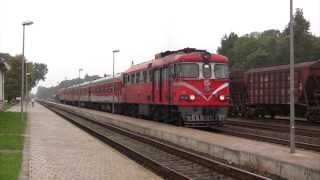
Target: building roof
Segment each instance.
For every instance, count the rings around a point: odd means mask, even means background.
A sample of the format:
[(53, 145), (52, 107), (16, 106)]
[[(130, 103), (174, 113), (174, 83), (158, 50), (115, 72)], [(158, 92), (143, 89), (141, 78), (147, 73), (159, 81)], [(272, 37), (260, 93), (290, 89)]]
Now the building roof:
[(11, 69), (11, 67), (6, 61), (5, 63), (5, 59), (0, 57), (0, 70), (3, 71), (7, 71)]

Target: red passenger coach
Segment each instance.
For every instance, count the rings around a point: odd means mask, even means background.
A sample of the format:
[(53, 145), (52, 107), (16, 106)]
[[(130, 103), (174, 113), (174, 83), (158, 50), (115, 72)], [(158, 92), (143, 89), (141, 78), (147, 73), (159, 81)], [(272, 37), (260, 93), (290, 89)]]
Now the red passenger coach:
[(209, 53), (207, 51), (188, 48), (176, 51), (167, 51), (156, 55), (153, 60), (132, 66), (126, 71), (116, 78), (104, 78), (74, 86), (59, 91), (58, 96), (60, 101), (64, 103), (94, 108), (107, 111), (111, 111), (113, 102), (115, 102), (114, 111), (120, 113), (138, 117), (147, 117), (158, 121), (183, 125), (189, 127), (206, 127), (222, 125), (226, 115), (229, 102), (229, 94), (228, 59), (223, 56)]
[(165, 122), (175, 122), (190, 127), (206, 127), (216, 125), (221, 125), (226, 115), (226, 111), (229, 104), (228, 71), (228, 61), (226, 57), (219, 55), (211, 54), (206, 51), (187, 48), (186, 49), (175, 51), (169, 51), (162, 53), (156, 55), (155, 59), (144, 63), (133, 66), (123, 73), (123, 78), (124, 84), (123, 91), (126, 113), (147, 116)]

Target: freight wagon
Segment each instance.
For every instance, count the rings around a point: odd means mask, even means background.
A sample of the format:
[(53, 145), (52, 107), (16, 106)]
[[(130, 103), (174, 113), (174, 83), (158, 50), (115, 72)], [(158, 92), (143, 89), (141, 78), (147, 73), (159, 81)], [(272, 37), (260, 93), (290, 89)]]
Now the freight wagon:
[[(290, 111), (289, 105), (290, 101), (289, 82), (290, 82), (289, 71), (289, 65), (281, 65), (277, 66), (250, 69), (246, 71), (236, 73), (232, 73), (230, 86), (231, 94), (232, 107), (230, 110), (230, 114), (232, 115), (264, 117), (266, 115), (273, 117), (277, 115), (284, 116), (288, 116)], [(307, 62), (295, 64), (294, 77), (295, 83), (294, 90), (295, 100), (296, 116), (305, 117), (309, 120), (312, 121), (320, 120), (320, 61), (313, 61), (311, 62)]]

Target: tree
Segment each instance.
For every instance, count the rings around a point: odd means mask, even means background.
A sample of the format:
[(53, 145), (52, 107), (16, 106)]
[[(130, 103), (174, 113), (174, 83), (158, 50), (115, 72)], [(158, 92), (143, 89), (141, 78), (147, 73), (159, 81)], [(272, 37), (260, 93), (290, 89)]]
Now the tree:
[(4, 86), (5, 92), (5, 99), (10, 100), (17, 98), (15, 97), (20, 97), (21, 89), (21, 56), (17, 56), (13, 57), (10, 56), (6, 58), (6, 59), (11, 68), (5, 75), (5, 82)]
[(231, 57), (235, 56), (233, 54), (234, 43), (238, 40), (238, 35), (233, 32), (232, 32), (228, 35), (225, 34), (221, 41), (221, 46), (217, 48), (219, 49), (217, 50), (219, 54), (222, 54), (228, 57), (229, 57), (231, 65), (233, 62), (233, 58)]
[[(45, 81), (45, 76), (48, 72), (48, 69), (46, 64), (40, 63), (31, 63), (31, 77), (30, 75), (31, 83), (31, 88), (35, 87), (38, 83), (41, 80)], [(29, 71), (30, 73), (30, 70)]]
[[(313, 47), (314, 43), (313, 40), (315, 40), (313, 35), (310, 32), (310, 22), (309, 22), (304, 18), (302, 9), (296, 9), (296, 12), (294, 16), (294, 41), (295, 61), (297, 62), (301, 62), (305, 61), (314, 60), (316, 57), (313, 56)], [(289, 45), (290, 29), (290, 22), (286, 27), (283, 32), (283, 36), (285, 36), (288, 43)], [(286, 54), (286, 58), (289, 59), (289, 54)]]
[[(230, 61), (231, 69), (244, 69), (254, 67), (258, 67), (285, 64), (289, 64), (289, 24), (282, 32), (278, 30), (272, 29), (261, 32), (253, 32), (239, 37), (235, 33), (231, 33), (228, 35), (224, 35), (221, 41), (221, 45), (217, 51), (221, 54), (227, 56)], [(310, 24), (304, 17), (302, 9), (297, 9), (294, 17), (295, 41), (295, 56), (296, 62), (301, 62), (320, 59), (320, 38), (313, 35), (309, 32)]]
[[(5, 57), (7, 63), (11, 66), (11, 70), (7, 72), (5, 76), (5, 93), (6, 99), (11, 100), (21, 96), (21, 66), (22, 56), (20, 55), (15, 56), (11, 56), (7, 53)], [(36, 86), (40, 80), (45, 80), (45, 76), (48, 72), (47, 65), (40, 63), (35, 63), (29, 62), (31, 63), (27, 63), (26, 73), (30, 73), (30, 76), (26, 76), (28, 77), (27, 83), (28, 81), (28, 86), (30, 89)]]

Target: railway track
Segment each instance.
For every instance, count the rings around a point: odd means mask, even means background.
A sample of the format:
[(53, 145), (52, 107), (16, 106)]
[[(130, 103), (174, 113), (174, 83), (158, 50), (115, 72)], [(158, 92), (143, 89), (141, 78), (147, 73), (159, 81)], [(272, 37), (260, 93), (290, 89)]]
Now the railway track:
[(56, 106), (52, 106), (52, 104), (42, 102), (42, 104), (51, 110), (75, 124), (101, 140), (107, 143), (122, 153), (158, 174), (166, 179), (242, 179), (246, 180), (253, 179), (269, 179), (267, 178), (229, 165), (186, 150), (157, 140), (152, 138), (140, 135), (136, 133), (119, 128), (107, 123), (100, 123), (90, 119), (82, 117), (78, 115)]
[[(290, 130), (288, 125), (282, 124), (273, 124), (260, 122), (241, 120), (235, 120), (227, 120), (223, 128), (219, 129), (222, 133), (234, 136), (242, 137), (256, 140), (274, 143), (285, 145), (289, 145), (289, 134)], [(320, 130), (313, 128), (311, 128), (296, 126), (296, 146), (300, 148), (317, 151), (320, 151)]]
[[(251, 128), (257, 128), (267, 130), (282, 132), (286, 132), (288, 133), (290, 132), (289, 123), (283, 123), (283, 121), (281, 119), (282, 123), (278, 123), (273, 121), (272, 122), (268, 122), (268, 120), (264, 121), (265, 122), (259, 121), (233, 119), (229, 119), (225, 121), (225, 125), (239, 126)], [(320, 139), (320, 126), (319, 128), (315, 128), (315, 126), (312, 126), (300, 125), (300, 123), (296, 123), (296, 127), (295, 130), (297, 135), (305, 136), (310, 137), (319, 137)]]

